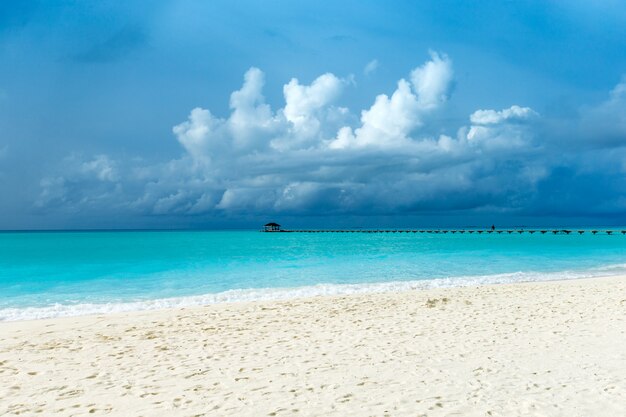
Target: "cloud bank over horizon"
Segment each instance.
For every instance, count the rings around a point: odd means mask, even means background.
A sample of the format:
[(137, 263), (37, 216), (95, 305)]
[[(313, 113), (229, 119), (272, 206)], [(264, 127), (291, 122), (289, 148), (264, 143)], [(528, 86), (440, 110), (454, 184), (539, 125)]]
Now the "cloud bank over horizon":
[[(449, 99), (454, 95), (455, 71), (452, 59), (443, 53), (431, 51), (429, 60), (406, 72), (397, 82), (394, 90), (376, 96), (369, 107), (356, 111), (338, 104), (345, 90), (360, 88), (355, 76), (341, 77), (327, 71), (306, 84), (294, 77), (281, 87), (285, 106), (273, 110), (264, 97), (265, 73), (255, 66), (246, 71), (241, 88), (230, 93), (229, 115), (221, 118), (208, 109), (197, 107), (171, 131), (184, 151), (179, 156), (157, 163), (147, 163), (141, 157), (118, 159), (106, 154), (86, 155), (73, 152), (40, 181), (40, 192), (34, 207), (39, 212), (58, 211), (68, 213), (107, 211), (152, 216), (290, 216), (411, 215), (433, 213), (469, 214), (478, 213), (573, 216), (626, 214), (626, 184), (623, 179), (626, 169), (626, 79), (615, 86), (602, 103), (580, 108), (572, 118), (548, 119), (523, 103), (511, 103), (505, 108), (477, 108), (459, 125), (445, 122)], [(375, 71), (379, 60), (368, 63), (365, 74)]]
[(24, 0), (0, 3), (0, 78), (0, 229), (147, 228), (248, 228), (270, 219), (301, 227), (434, 224), (555, 224), (626, 224), (626, 42), (626, 15), (621, 4), (580, 2), (524, 2), (436, 0), (359, 3), (328, 1), (301, 3), (214, 0), (210, 2), (157, 0), (147, 9), (143, 2), (57, 1)]

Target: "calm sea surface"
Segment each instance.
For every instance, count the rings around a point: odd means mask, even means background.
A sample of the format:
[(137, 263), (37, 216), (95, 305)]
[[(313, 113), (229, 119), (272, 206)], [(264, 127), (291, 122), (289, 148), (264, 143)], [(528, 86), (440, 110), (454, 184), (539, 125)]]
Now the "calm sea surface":
[(487, 234), (456, 234), (270, 233), (243, 231), (145, 232), (126, 232), (0, 233), (0, 321), (158, 308), (242, 300), (275, 299), (322, 294), (334, 294), (457, 285), (576, 278), (626, 273), (626, 235), (618, 235)]

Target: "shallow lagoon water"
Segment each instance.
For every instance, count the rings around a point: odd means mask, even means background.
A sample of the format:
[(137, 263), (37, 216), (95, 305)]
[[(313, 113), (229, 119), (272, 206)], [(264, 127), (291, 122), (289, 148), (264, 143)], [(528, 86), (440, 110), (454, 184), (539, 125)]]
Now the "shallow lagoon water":
[(395, 290), (441, 286), (577, 278), (626, 273), (626, 235), (586, 234), (581, 235), (521, 234), (331, 233), (262, 233), (255, 231), (130, 231), (126, 232), (52, 232), (0, 233), (0, 320), (26, 319), (203, 304), (228, 301), (275, 299), (313, 295)]

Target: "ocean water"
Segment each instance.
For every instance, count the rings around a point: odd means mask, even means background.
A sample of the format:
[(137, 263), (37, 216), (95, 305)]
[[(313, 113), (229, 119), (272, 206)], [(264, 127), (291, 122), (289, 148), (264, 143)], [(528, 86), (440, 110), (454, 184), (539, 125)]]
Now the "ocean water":
[(257, 231), (131, 231), (127, 232), (84, 232), (0, 233), (0, 320), (17, 320), (206, 304), (220, 302), (285, 298), (326, 294), (334, 294), (556, 279), (564, 279), (626, 274), (626, 236), (621, 234), (577, 235), (508, 234), (332, 233), (261, 233)]

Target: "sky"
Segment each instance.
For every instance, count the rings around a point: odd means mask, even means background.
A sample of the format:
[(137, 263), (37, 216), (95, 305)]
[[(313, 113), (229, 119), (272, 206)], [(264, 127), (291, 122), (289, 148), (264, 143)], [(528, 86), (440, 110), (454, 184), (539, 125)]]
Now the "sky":
[(348, 227), (606, 225), (626, 225), (626, 7), (619, 1), (394, 1), (180, 1), (0, 0), (0, 229), (255, 228), (274, 220), (288, 227)]

